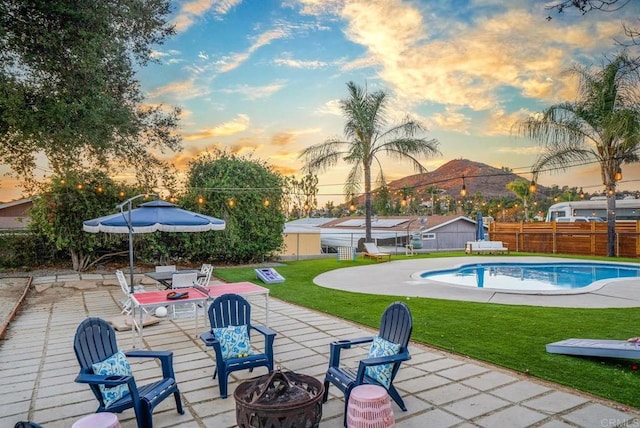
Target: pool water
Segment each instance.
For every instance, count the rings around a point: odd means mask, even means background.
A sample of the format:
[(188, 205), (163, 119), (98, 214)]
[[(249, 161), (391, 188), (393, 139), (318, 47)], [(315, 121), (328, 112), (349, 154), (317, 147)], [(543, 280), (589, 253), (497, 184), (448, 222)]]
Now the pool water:
[(507, 290), (540, 291), (550, 291), (579, 289), (601, 280), (640, 277), (640, 266), (602, 263), (483, 263), (465, 265), (452, 269), (424, 272), (420, 274), (420, 278), (441, 282), (472, 287)]

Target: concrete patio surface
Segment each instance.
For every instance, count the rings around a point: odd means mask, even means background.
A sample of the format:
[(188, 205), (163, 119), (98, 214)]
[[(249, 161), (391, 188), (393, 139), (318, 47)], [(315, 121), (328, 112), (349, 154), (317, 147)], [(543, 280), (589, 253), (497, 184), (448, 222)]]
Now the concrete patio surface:
[[(413, 358), (403, 365), (395, 382), (409, 409), (404, 413), (393, 403), (396, 427), (622, 427), (640, 426), (639, 410), (590, 396), (567, 388), (412, 342), (410, 349)], [(0, 367), (4, 386), (0, 394), (0, 427), (12, 427), (19, 420), (33, 420), (48, 428), (69, 427), (80, 418), (95, 411), (97, 404), (88, 387), (73, 382), (78, 370), (72, 342), (77, 325), (88, 316), (107, 318), (119, 315), (122, 293), (113, 276), (93, 274), (34, 278), (29, 294), (0, 342)], [(176, 376), (185, 408), (185, 415), (176, 414), (174, 401), (168, 398), (154, 412), (154, 427), (236, 427), (233, 391), (242, 380), (265, 374), (266, 370), (259, 368), (252, 372), (236, 372), (230, 376), (230, 396), (226, 399), (219, 398), (217, 382), (211, 379), (216, 360), (195, 335), (195, 320), (186, 318), (168, 320), (144, 329), (144, 348), (173, 351)], [(272, 298), (269, 303), (270, 325), (277, 333), (274, 350), (277, 366), (322, 379), (328, 363), (329, 344), (332, 340), (376, 334), (374, 330)], [(337, 389), (331, 386), (329, 400), (323, 406), (323, 415), (320, 426), (330, 428), (342, 426), (344, 402)], [(161, 370), (154, 361), (138, 362), (131, 360), (136, 380), (142, 383), (158, 376)], [(265, 324), (264, 297), (256, 296), (251, 298), (253, 323)], [(130, 331), (118, 332), (118, 344), (124, 350), (131, 349), (132, 335)], [(136, 427), (132, 410), (118, 415), (123, 428)], [(366, 352), (365, 347), (349, 351), (345, 361), (354, 365)], [(0, 288), (20, 285), (13, 279), (0, 279)], [(0, 292), (0, 309), (5, 310), (13, 305)]]

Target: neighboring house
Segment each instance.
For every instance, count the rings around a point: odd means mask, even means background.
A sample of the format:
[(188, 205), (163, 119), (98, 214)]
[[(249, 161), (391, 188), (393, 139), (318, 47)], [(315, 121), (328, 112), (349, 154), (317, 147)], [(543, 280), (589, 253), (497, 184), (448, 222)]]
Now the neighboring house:
[(321, 218), (303, 218), (288, 222), (284, 226), (283, 237), (284, 243), (283, 250), (278, 254), (283, 257), (299, 259), (308, 256), (315, 256), (322, 254), (321, 233), (320, 225), (333, 219)]
[(22, 199), (5, 203), (0, 203), (0, 231), (24, 231), (28, 228), (29, 220), (28, 210), (32, 207), (33, 203), (31, 198)]
[[(456, 217), (435, 215), (426, 217), (412, 216), (373, 217), (372, 222), (372, 238), (378, 246), (402, 248), (413, 239), (418, 239), (423, 251), (463, 250), (467, 241), (475, 240), (476, 221), (462, 215)], [(316, 254), (334, 252), (339, 247), (356, 247), (358, 251), (362, 251), (362, 244), (365, 238), (365, 217), (349, 216), (335, 219), (325, 218), (316, 218), (296, 220), (285, 224), (285, 238), (286, 250), (281, 255), (311, 255), (318, 239), (320, 248)], [(313, 239), (314, 244), (309, 248), (306, 243)]]

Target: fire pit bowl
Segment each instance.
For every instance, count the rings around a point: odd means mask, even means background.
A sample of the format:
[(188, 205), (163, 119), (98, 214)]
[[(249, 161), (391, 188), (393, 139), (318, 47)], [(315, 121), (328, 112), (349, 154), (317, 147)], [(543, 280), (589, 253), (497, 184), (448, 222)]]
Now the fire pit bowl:
[(239, 427), (244, 428), (274, 428), (278, 427), (287, 428), (305, 428), (318, 427), (322, 416), (322, 397), (325, 389), (321, 382), (310, 376), (277, 370), (269, 374), (244, 381), (236, 389), (234, 393), (236, 404), (236, 420)]

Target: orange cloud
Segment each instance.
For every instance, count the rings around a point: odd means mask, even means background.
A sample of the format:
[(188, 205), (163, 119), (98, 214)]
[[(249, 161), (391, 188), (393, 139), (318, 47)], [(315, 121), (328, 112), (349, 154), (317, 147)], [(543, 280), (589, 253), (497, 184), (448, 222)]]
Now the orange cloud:
[(197, 132), (182, 134), (185, 141), (193, 141), (216, 137), (229, 136), (245, 131), (249, 127), (250, 121), (249, 116), (240, 113), (237, 117), (232, 120), (223, 123), (211, 128), (206, 128)]

